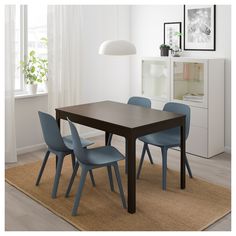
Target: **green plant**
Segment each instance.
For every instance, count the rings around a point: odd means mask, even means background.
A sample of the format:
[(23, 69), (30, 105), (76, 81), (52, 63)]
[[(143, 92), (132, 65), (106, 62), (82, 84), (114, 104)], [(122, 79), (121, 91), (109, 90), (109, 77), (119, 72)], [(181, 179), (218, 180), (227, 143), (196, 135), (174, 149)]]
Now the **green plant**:
[[(22, 70), (24, 74), (26, 84), (33, 84), (42, 83), (42, 82), (47, 80), (48, 66), (48, 60), (46, 59), (41, 58), (38, 56), (37, 56), (35, 51), (33, 50), (31, 50), (25, 61), (21, 61), (20, 63)], [(43, 44), (47, 45), (47, 40), (46, 38), (42, 38), (41, 41)]]
[(166, 44), (161, 44), (160, 47), (161, 50), (163, 48), (170, 49), (170, 46)]

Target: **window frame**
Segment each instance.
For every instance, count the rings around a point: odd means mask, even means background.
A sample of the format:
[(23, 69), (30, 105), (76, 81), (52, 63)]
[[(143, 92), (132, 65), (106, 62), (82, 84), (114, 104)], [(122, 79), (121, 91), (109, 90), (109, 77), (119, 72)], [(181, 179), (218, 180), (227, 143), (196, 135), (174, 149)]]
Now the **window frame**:
[[(28, 6), (26, 5), (19, 5), (20, 9), (20, 52), (20, 61), (26, 61), (28, 56), (28, 39), (29, 35), (28, 22)], [(21, 67), (19, 68), (20, 72), (20, 88), (14, 90), (15, 96), (18, 97), (24, 96), (28, 94), (26, 90), (26, 88), (25, 77), (22, 69)], [(45, 94), (48, 92), (42, 91), (38, 91), (37, 94)]]
[[(20, 61), (25, 61), (27, 57), (28, 49), (28, 26), (27, 13), (28, 13), (26, 5), (22, 5), (18, 6), (20, 7)], [(19, 89), (15, 89), (15, 95), (25, 93), (25, 80), (23, 72), (21, 66), (20, 69), (20, 87)]]

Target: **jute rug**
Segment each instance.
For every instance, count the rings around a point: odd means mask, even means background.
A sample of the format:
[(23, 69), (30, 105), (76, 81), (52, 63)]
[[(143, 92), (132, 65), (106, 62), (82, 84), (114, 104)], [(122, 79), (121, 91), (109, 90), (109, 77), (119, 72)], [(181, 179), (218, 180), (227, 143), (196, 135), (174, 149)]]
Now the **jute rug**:
[[(118, 190), (113, 173), (115, 188), (115, 192), (110, 191), (106, 168), (93, 170), (96, 183), (96, 187), (92, 187), (89, 176), (87, 178), (77, 216), (72, 218), (71, 211), (73, 205), (75, 192), (79, 182), (80, 172), (76, 177), (70, 198), (65, 198), (64, 196), (72, 170), (70, 158), (66, 158), (63, 167), (57, 199), (51, 199), (50, 195), (51, 193), (55, 170), (55, 161), (52, 157), (48, 162), (40, 185), (36, 187), (35, 182), (41, 163), (37, 162), (7, 169), (5, 174), (6, 176), (6, 181), (36, 201), (80, 230), (93, 231), (97, 230), (102, 231), (108, 230), (135, 231), (195, 231), (204, 229), (231, 211), (231, 195), (230, 190), (195, 178), (190, 180), (187, 176), (186, 189), (182, 191), (179, 187), (179, 173), (170, 169), (168, 171), (167, 191), (162, 191), (161, 186), (161, 165), (151, 165), (148, 162), (144, 164), (140, 180), (137, 181), (137, 210), (135, 214), (129, 214), (122, 207), (120, 198), (118, 194)], [(127, 180), (124, 171), (124, 163), (120, 163), (120, 171), (122, 176), (125, 193), (127, 198), (126, 184)]]

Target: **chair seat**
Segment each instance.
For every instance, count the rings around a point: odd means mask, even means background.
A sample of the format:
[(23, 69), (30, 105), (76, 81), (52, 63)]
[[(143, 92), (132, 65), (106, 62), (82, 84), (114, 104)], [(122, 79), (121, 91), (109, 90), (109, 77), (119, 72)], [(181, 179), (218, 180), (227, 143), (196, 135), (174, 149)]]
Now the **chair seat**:
[(86, 150), (86, 163), (83, 164), (92, 165), (105, 165), (125, 159), (124, 157), (118, 150), (111, 146), (103, 146), (105, 147), (100, 147)]
[(179, 134), (172, 134), (174, 133), (170, 130), (166, 131), (164, 131), (147, 135), (140, 137), (139, 140), (145, 143), (150, 144), (156, 146), (162, 147), (164, 146), (169, 148), (170, 147), (175, 147), (180, 145), (180, 138)]
[[(67, 147), (72, 150), (73, 149), (72, 136), (70, 135), (66, 136), (64, 136), (63, 139), (64, 142)], [(83, 147), (87, 147), (95, 143), (91, 141), (86, 139), (80, 138), (82, 146)]]

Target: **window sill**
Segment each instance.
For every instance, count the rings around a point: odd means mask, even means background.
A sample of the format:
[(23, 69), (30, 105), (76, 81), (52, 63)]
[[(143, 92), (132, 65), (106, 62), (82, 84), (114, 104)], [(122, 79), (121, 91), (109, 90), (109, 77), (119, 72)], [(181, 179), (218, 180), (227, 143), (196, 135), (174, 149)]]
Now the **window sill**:
[(33, 95), (31, 94), (26, 93), (20, 94), (15, 94), (15, 99), (21, 99), (32, 98), (36, 97), (47, 96), (48, 94), (48, 92), (38, 92), (38, 93)]

